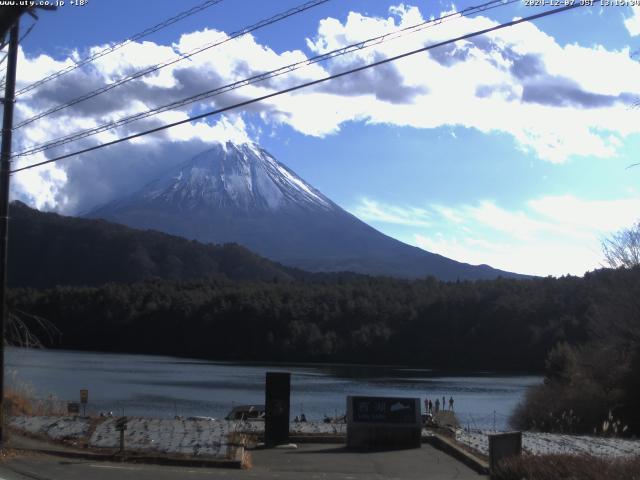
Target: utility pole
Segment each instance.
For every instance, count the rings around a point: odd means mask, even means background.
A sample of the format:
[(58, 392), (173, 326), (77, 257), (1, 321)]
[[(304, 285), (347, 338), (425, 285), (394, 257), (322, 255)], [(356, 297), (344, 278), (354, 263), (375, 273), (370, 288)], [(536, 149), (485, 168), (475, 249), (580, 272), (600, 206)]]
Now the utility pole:
[(10, 172), (12, 143), (13, 114), (15, 99), (15, 85), (17, 65), (17, 55), (19, 39), (19, 17), (10, 30), (10, 35), (5, 91), (3, 102), (2, 140), (0, 154), (0, 446), (4, 446), (5, 434), (4, 372), (5, 366), (5, 326), (7, 322), (6, 293), (7, 275), (7, 257)]

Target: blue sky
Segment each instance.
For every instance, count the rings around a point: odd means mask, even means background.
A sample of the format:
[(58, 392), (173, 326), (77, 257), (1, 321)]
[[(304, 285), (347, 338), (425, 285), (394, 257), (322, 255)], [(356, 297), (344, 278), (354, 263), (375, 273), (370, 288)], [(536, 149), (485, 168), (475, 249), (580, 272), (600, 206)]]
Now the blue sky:
[[(135, 190), (159, 172), (225, 138), (256, 141), (336, 203), (390, 236), (458, 260), (539, 275), (582, 274), (601, 265), (600, 240), (612, 232), (630, 225), (640, 217), (640, 168), (625, 168), (640, 160), (640, 111), (632, 107), (640, 91), (640, 11), (627, 7), (603, 7), (594, 5), (500, 31), (481, 41), (465, 42), (398, 62), (353, 81), (289, 95), (249, 110), (175, 129), (167, 133), (14, 176), (14, 196), (38, 207), (73, 214)], [(332, 0), (327, 3), (185, 61), (143, 81), (132, 82), (77, 110), (70, 109), (17, 131), (17, 148), (60, 136), (257, 73), (446, 13), (461, 10), (478, 2)], [(301, 3), (287, 0), (275, 2), (226, 0), (105, 57), (89, 67), (75, 71), (19, 99), (16, 117), (24, 118), (152, 64), (163, 61)], [(84, 7), (65, 5), (54, 13), (45, 12), (22, 46), (18, 86), (26, 85), (108, 43), (117, 42), (201, 2), (90, 0)], [(237, 95), (169, 112), (122, 129), (58, 149), (55, 154), (103, 141), (241, 98), (248, 98), (369, 61), (541, 11), (521, 2), (451, 22), (282, 77), (263, 87), (244, 87)], [(47, 158), (42, 155), (20, 159), (20, 165)], [(33, 22), (25, 16), (23, 31)]]

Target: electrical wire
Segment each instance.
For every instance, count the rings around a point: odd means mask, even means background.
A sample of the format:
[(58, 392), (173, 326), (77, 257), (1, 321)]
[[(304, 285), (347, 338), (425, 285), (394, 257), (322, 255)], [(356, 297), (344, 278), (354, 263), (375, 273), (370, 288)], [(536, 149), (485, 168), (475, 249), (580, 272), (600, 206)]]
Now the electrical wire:
[(29, 27), (19, 39), (19, 44), (23, 42), (28, 36), (36, 25), (36, 22), (33, 22)]
[[(18, 43), (20, 44), (29, 34), (33, 29), (34, 28), (36, 23), (34, 21), (27, 30), (20, 38)], [(8, 57), (8, 53), (6, 53), (0, 60), (0, 66), (3, 64)], [(5, 86), (4, 79), (4, 77), (1, 85), (0, 83), (0, 89), (4, 87)], [(6, 67), (4, 67), (3, 70), (3, 76), (6, 72)], [(4, 45), (0, 47), (0, 51), (4, 49)]]
[(123, 41), (100, 50), (89, 56), (82, 59), (77, 62), (47, 76), (16, 91), (16, 96), (26, 93), (48, 82), (57, 78), (113, 52), (131, 43), (147, 36), (190, 16), (200, 12), (223, 1), (224, 0), (207, 0), (202, 3), (178, 14), (162, 22), (144, 30)]
[(121, 78), (116, 81), (80, 96), (68, 102), (54, 107), (33, 116), (17, 124), (12, 128), (15, 130), (42, 118), (97, 96), (119, 86), (157, 71), (163, 68), (187, 59), (197, 54), (218, 46), (294, 15), (300, 13), (331, 0), (311, 0), (304, 4), (292, 8), (251, 25), (238, 30), (219, 40), (212, 41), (169, 60), (141, 70), (127, 76)]
[(96, 150), (154, 133), (197, 120), (262, 101), (278, 96), (359, 72), (398, 60), (442, 46), (495, 31), (563, 12), (583, 6), (580, 2), (517, 19), (450, 39), (397, 55), (372, 63), (291, 87), (275, 92), (191, 117), (180, 121), (174, 122), (108, 142), (49, 159), (9, 171), (12, 174), (55, 162), (81, 154)]
[(14, 155), (14, 157), (31, 155), (100, 133), (117, 128), (136, 121), (201, 100), (207, 99), (239, 88), (292, 72), (301, 68), (333, 58), (399, 38), (404, 35), (411, 34), (455, 18), (460, 18), (491, 9), (508, 5), (520, 0), (493, 0), (484, 4), (467, 8), (461, 11), (445, 15), (436, 19), (432, 19), (346, 46), (291, 64), (219, 87), (167, 104), (119, 119), (105, 124), (81, 131), (68, 136), (34, 145)]

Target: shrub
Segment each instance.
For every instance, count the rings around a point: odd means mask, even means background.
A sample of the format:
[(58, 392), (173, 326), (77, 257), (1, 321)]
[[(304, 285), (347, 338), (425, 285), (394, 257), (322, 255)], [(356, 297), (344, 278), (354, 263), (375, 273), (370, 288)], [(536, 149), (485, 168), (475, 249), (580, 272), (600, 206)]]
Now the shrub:
[(28, 386), (23, 385), (18, 387), (12, 387), (5, 390), (4, 402), (5, 416), (7, 417), (23, 415), (62, 415), (66, 413), (65, 404), (52, 395), (45, 399), (36, 399), (32, 391)]
[(584, 455), (573, 455), (555, 454), (537, 456), (527, 455), (510, 459), (503, 461), (492, 475), (492, 479), (499, 480), (640, 480), (640, 456), (622, 459), (608, 459)]
[(532, 388), (527, 391), (523, 400), (515, 409), (510, 419), (511, 426), (519, 430), (527, 430), (566, 433), (615, 433), (607, 430), (612, 427), (604, 429), (605, 425), (616, 425), (617, 420), (610, 415), (610, 400), (597, 383), (586, 381), (584, 383), (567, 387), (556, 382), (549, 382)]
[(5, 413), (7, 416), (28, 415), (33, 415), (35, 410), (32, 400), (23, 392), (13, 389), (8, 389), (5, 391), (4, 398)]
[(515, 429), (565, 433), (617, 435), (634, 433), (628, 429), (629, 416), (622, 407), (629, 404), (626, 391), (632, 383), (628, 378), (627, 357), (622, 349), (615, 350), (611, 345), (598, 345), (594, 344), (580, 347), (571, 347), (565, 344), (560, 344), (548, 354), (546, 365), (547, 369), (544, 383), (530, 388), (511, 416), (510, 423)]

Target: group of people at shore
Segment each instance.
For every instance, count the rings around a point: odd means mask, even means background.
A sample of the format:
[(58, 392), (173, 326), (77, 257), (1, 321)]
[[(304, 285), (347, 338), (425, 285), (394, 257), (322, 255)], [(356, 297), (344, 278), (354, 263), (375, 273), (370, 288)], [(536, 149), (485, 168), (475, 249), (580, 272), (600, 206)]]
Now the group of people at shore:
[[(440, 399), (436, 398), (434, 402), (427, 397), (424, 401), (425, 409), (425, 413), (433, 415), (438, 412), (442, 409), (442, 411), (446, 411), (446, 400), (445, 396), (442, 396), (442, 403), (440, 403)], [(453, 411), (454, 407), (454, 400), (451, 395), (448, 402), (448, 411)]]

